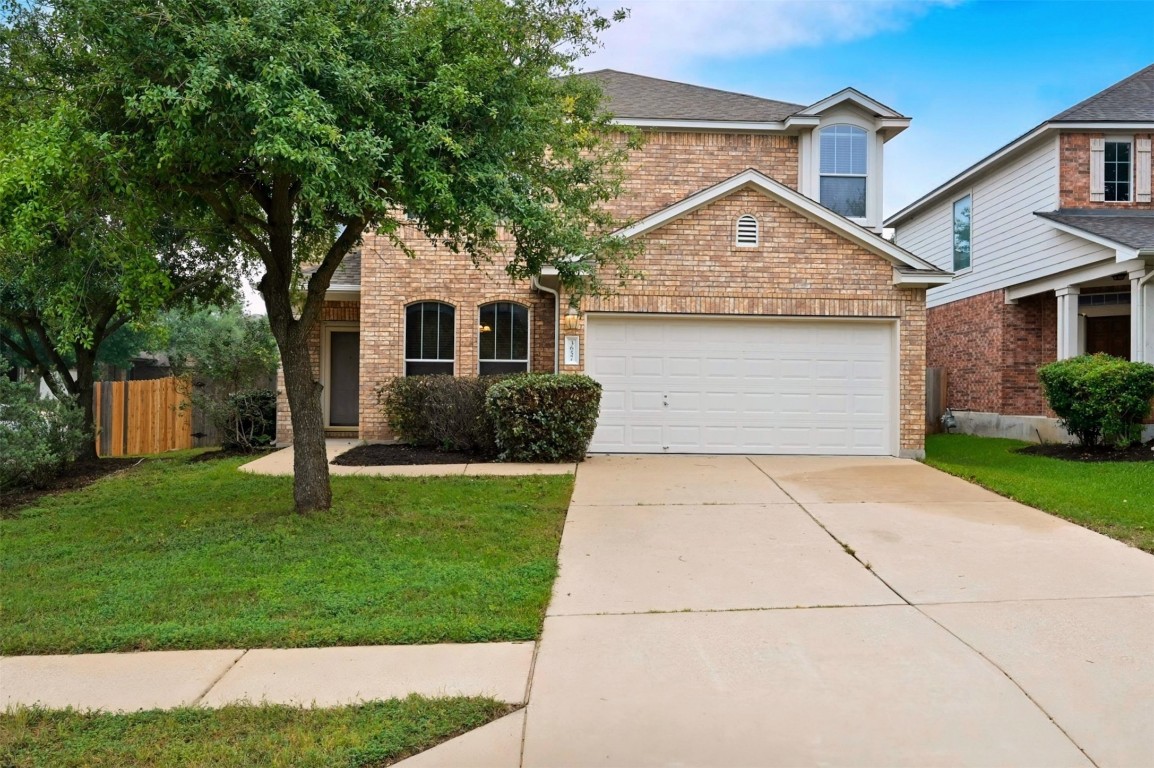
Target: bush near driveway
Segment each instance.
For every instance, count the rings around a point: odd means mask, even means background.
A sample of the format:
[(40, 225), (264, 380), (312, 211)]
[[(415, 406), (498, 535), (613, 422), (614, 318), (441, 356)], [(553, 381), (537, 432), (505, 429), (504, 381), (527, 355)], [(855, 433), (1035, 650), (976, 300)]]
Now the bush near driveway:
[(602, 389), (600, 384), (588, 376), (572, 374), (526, 374), (508, 378), (492, 386), (488, 391), (486, 407), (494, 428), (499, 460), (515, 462), (578, 462), (584, 459), (596, 425)]
[(433, 448), (441, 451), (471, 453), (486, 457), (495, 456), (496, 448), (493, 424), (485, 407), (486, 395), (490, 387), (504, 378), (499, 376), (474, 377), (443, 375), (396, 377), (377, 390), (378, 401), (382, 406), (391, 429), (404, 441), (415, 446)]
[(1154, 462), (1077, 462), (1018, 453), (1016, 449), (1031, 445), (1021, 441), (956, 434), (926, 436), (926, 464), (976, 483), (1002, 495), (1064, 518), (1154, 554)]
[(0, 523), (0, 595), (4, 596), (0, 651), (4, 655), (236, 647), (304, 647), (336, 645), (532, 640), (538, 637), (557, 568), (556, 556), (572, 483), (571, 476), (402, 478), (335, 477), (333, 510), (311, 516), (292, 514), (292, 478), (249, 475), (236, 470), (243, 458), (207, 462), (155, 459), (79, 491), (44, 498)]
[(1102, 442), (1124, 449), (1140, 440), (1143, 420), (1149, 415), (1154, 394), (1154, 365), (1130, 361), (1104, 354), (1095, 354), (1058, 361), (1041, 367), (1038, 372), (1044, 393), (1051, 408), (1057, 415), (1061, 424), (1085, 446), (1091, 448)]

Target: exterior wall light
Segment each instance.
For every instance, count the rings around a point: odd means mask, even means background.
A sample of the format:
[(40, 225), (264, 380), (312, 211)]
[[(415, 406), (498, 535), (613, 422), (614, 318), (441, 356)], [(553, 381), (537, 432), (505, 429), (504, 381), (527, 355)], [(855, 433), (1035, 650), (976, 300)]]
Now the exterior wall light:
[(576, 331), (580, 329), (581, 323), (581, 318), (576, 308), (570, 307), (567, 313), (562, 320), (562, 326), (565, 331)]

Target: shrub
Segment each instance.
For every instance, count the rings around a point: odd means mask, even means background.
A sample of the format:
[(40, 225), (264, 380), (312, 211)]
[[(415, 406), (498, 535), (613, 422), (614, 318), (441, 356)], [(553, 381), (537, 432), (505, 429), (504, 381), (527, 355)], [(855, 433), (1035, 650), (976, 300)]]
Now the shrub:
[(229, 395), (223, 403), (214, 403), (210, 415), (220, 430), (223, 448), (248, 452), (271, 445), (275, 441), (277, 395), (274, 389), (254, 389)]
[(1150, 412), (1151, 400), (1154, 396), (1154, 365), (1129, 361), (1103, 354), (1096, 354), (1063, 360), (1041, 367), (1038, 372), (1047, 401), (1062, 425), (1085, 446), (1093, 447), (1104, 441), (1122, 449), (1140, 440), (1143, 421)]
[(527, 374), (511, 377), (492, 386), (488, 391), (486, 406), (494, 428), (499, 461), (542, 462), (577, 461), (583, 460), (596, 425), (601, 397), (601, 385), (587, 376), (570, 374)]
[(43, 488), (54, 478), (65, 464), (76, 459), (90, 435), (84, 430), (82, 410), (73, 402), (39, 397), (36, 385), (30, 382), (13, 382), (0, 377), (0, 491), (21, 487)]
[(391, 429), (402, 439), (411, 444), (440, 450), (465, 452), (488, 456), (495, 453), (494, 430), (485, 407), (486, 391), (503, 377), (498, 376), (476, 377), (457, 377), (446, 375), (397, 377), (378, 390), (378, 401), (382, 404)]

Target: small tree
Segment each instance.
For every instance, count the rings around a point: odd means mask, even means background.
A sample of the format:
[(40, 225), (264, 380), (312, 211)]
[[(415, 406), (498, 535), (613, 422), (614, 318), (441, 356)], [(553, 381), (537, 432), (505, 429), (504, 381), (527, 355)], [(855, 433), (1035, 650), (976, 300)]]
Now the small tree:
[(1059, 422), (1085, 446), (1091, 448), (1103, 442), (1124, 449), (1139, 440), (1144, 419), (1150, 414), (1154, 388), (1154, 365), (1129, 361), (1103, 354), (1065, 359), (1040, 367), (1038, 374), (1048, 403), (1059, 418)]
[(168, 313), (162, 324), (168, 340), (166, 352), (173, 373), (185, 381), (185, 391), (192, 405), (203, 410), (221, 433), (224, 447), (250, 451), (267, 444), (274, 431), (276, 396), (269, 384), (276, 371), (277, 349), (264, 315), (246, 316), (237, 304), (222, 308), (202, 306)]

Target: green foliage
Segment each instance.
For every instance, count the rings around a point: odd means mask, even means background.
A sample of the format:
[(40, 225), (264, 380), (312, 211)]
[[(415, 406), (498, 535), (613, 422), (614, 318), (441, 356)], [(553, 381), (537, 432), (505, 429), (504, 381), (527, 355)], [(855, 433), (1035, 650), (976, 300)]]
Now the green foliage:
[(266, 318), (260, 315), (246, 316), (238, 305), (223, 308), (199, 306), (169, 312), (162, 321), (163, 332), (167, 337), (167, 354), (173, 374), (186, 379), (186, 392), (192, 405), (203, 410), (221, 433), (224, 447), (250, 451), (270, 444), (275, 439), (276, 393), (269, 387), (277, 365), (277, 349)]
[(1085, 446), (1093, 447), (1102, 442), (1121, 448), (1131, 445), (1140, 439), (1143, 420), (1149, 415), (1154, 394), (1154, 365), (1129, 361), (1104, 354), (1097, 354), (1058, 361), (1039, 368), (1038, 374), (1049, 405), (1059, 418), (1060, 423)]
[(233, 705), (217, 708), (183, 708), (119, 714), (18, 707), (0, 714), (0, 763), (6, 766), (52, 766), (56, 768), (170, 768), (175, 765), (197, 768), (248, 768), (255, 765), (273, 768), (369, 768), (389, 764), (502, 716), (512, 708), (493, 699), (457, 697), (430, 699), (414, 695), (404, 698), (331, 708), (315, 708), (278, 705)]
[(291, 478), (253, 475), (237, 471), (241, 457), (194, 462), (165, 455), (78, 491), (44, 497), (0, 524), (0, 595), (4, 595), (0, 655), (209, 648), (297, 647), (530, 640), (538, 638), (556, 571), (556, 556), (572, 485), (572, 476), (509, 478), (436, 477), (422, 478), (336, 477), (332, 510), (324, 516), (294, 515)]
[(1100, 462), (1079, 462), (1019, 453), (1017, 449), (1029, 444), (1020, 441), (955, 434), (926, 436), (926, 464), (980, 485), (1004, 496), (1061, 517), (1150, 552), (1154, 554), (1154, 496), (1148, 490), (1154, 486), (1154, 461)]
[[(83, 428), (83, 415), (72, 401), (39, 397), (38, 388), (33, 382), (15, 382), (0, 376), (0, 493), (19, 487), (43, 488), (54, 478), (65, 464), (75, 459), (92, 436)], [(0, 357), (0, 369), (7, 365)]]
[(390, 426), (399, 437), (412, 445), (491, 456), (496, 452), (494, 428), (485, 406), (487, 391), (504, 377), (497, 376), (477, 377), (457, 377), (445, 375), (397, 377), (378, 389), (377, 395)]
[(526, 374), (507, 378), (489, 389), (486, 406), (494, 426), (496, 443), (501, 461), (538, 462), (583, 461), (598, 418), (602, 388), (600, 384), (585, 375), (561, 374)]

